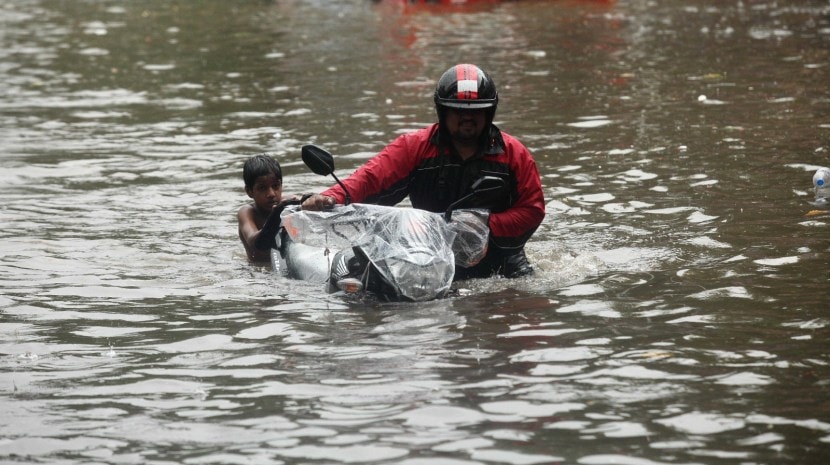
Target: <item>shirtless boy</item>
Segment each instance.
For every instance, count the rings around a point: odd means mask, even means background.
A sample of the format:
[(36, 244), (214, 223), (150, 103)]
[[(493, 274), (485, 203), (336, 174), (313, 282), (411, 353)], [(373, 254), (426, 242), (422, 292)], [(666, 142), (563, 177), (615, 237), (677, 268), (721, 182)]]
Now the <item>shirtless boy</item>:
[(239, 236), (245, 248), (249, 260), (256, 262), (265, 262), (270, 261), (270, 250), (274, 245), (274, 239), (280, 224), (280, 214), (284, 205), (282, 201), (282, 172), (279, 164), (273, 157), (263, 154), (250, 157), (243, 165), (243, 178), (245, 185), (245, 193), (254, 201), (250, 204), (242, 206), (238, 211), (238, 222)]

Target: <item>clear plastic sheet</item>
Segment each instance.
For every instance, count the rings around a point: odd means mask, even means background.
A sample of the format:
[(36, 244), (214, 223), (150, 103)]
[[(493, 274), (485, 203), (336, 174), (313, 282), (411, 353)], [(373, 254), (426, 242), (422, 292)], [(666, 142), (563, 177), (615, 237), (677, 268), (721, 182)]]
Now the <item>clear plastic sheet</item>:
[[(479, 262), (486, 253), (489, 233), (487, 210), (460, 210), (453, 213), (451, 222), (445, 222), (443, 215), (418, 209), (361, 204), (353, 204), (346, 206), (338, 206), (328, 211), (305, 211), (294, 208), (285, 210), (282, 219), (283, 227), (294, 242), (327, 250), (327, 256), (341, 249), (355, 247), (370, 259), (377, 272), (394, 288), (401, 298), (416, 301), (427, 300), (442, 296), (450, 289), (456, 265), (467, 267)], [(292, 266), (304, 266), (296, 261)]]
[(456, 234), (452, 243), (452, 247), (457, 266), (468, 268), (479, 263), (487, 253), (489, 237), (489, 211), (482, 209), (467, 209), (454, 211), (448, 226)]

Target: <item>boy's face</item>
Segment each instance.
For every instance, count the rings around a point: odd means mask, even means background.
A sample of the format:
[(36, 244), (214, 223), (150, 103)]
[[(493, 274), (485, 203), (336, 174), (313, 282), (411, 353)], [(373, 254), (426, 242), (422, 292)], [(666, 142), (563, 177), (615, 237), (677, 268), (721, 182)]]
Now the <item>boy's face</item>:
[(271, 173), (267, 175), (259, 176), (256, 180), (252, 188), (246, 188), (246, 192), (249, 197), (253, 199), (258, 210), (265, 212), (270, 212), (274, 206), (281, 200), (282, 188), (282, 181), (278, 180), (275, 174)]

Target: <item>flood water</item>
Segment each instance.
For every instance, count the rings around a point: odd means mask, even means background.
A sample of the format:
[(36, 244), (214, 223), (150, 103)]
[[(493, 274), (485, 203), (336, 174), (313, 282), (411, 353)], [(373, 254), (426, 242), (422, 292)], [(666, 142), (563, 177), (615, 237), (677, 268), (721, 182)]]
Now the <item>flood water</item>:
[[(825, 1), (581, 1), (531, 0), (467, 6), (413, 6), (391, 0), (160, 1), (24, 0), (0, 3), (0, 463), (122, 464), (390, 464), (423, 465), (511, 464), (653, 465), (658, 464), (824, 464), (830, 462), (830, 215), (809, 216), (812, 172), (830, 162), (830, 4)], [(324, 293), (321, 284), (290, 281), (247, 262), (236, 232), (236, 210), (247, 201), (240, 173), (244, 158), (267, 150), (283, 163), (286, 193), (320, 191), (332, 181), (306, 172), (298, 148), (312, 142), (332, 151), (344, 177), (399, 134), (434, 121), (431, 95), (436, 77), (457, 62), (475, 62), (492, 74), (502, 95), (496, 123), (531, 148), (543, 178), (548, 214), (527, 248), (537, 274), (515, 281), (494, 278), (467, 282), (449, 299), (417, 304), (354, 302)]]

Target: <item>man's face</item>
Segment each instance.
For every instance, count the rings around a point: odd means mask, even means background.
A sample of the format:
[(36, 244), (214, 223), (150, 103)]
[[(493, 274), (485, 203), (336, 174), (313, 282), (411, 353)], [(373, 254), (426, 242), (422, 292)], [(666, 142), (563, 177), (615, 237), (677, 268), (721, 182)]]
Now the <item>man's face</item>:
[(485, 127), (486, 121), (485, 109), (468, 109), (448, 108), (446, 114), (445, 123), (450, 135), (456, 142), (464, 144), (476, 144)]

